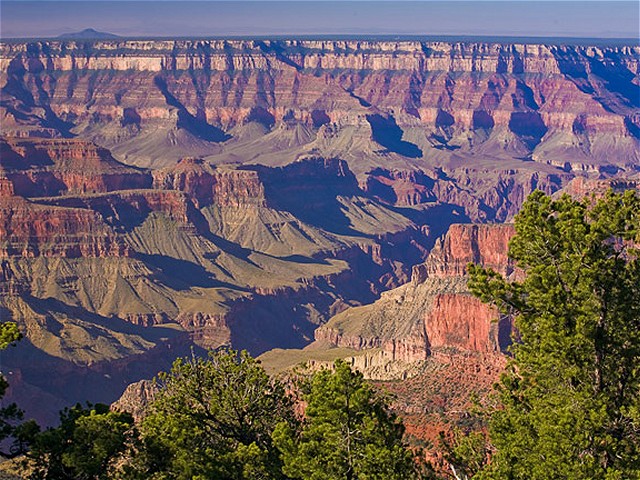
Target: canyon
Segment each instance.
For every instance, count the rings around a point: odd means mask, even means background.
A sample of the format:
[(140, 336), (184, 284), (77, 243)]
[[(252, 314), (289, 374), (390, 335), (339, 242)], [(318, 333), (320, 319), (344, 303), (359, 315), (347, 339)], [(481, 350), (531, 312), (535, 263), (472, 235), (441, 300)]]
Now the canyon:
[[(471, 391), (487, 391), (503, 366), (512, 323), (472, 297), (466, 288), (465, 265), (473, 261), (515, 278), (520, 274), (507, 255), (511, 221), (530, 191), (579, 196), (609, 188), (636, 188), (640, 179), (640, 48), (636, 45), (569, 45), (415, 41), (311, 40), (113, 40), (0, 41), (0, 317), (18, 323), (26, 338), (2, 354), (2, 369), (12, 384), (7, 396), (45, 423), (55, 422), (58, 409), (80, 400), (114, 402), (130, 384), (168, 368), (175, 357), (225, 345), (250, 350), (275, 374), (303, 360), (320, 367), (339, 355), (398, 393), (398, 408), (417, 419), (410, 426), (418, 433), (426, 415), (462, 408)], [(415, 405), (419, 395), (433, 409), (426, 411)]]
[[(309, 360), (314, 361), (316, 355), (320, 363), (328, 350), (333, 350), (349, 360), (371, 378), (382, 380), (410, 377), (418, 371), (413, 367), (427, 360), (439, 359), (464, 352), (501, 357), (511, 343), (512, 322), (510, 318), (499, 315), (495, 309), (484, 304), (470, 293), (467, 287), (466, 264), (473, 263), (494, 269), (512, 280), (522, 275), (508, 257), (508, 241), (515, 233), (512, 224), (483, 225), (473, 224), (452, 224), (445, 235), (437, 240), (425, 262), (414, 266), (410, 281), (399, 287), (383, 292), (378, 300), (370, 304), (349, 308), (337, 314), (315, 331), (314, 341), (303, 350)], [(297, 362), (296, 353), (278, 352), (278, 357), (289, 355)], [(262, 356), (268, 366), (273, 352)], [(279, 358), (280, 369), (288, 365)], [(365, 355), (369, 350), (373, 355)]]

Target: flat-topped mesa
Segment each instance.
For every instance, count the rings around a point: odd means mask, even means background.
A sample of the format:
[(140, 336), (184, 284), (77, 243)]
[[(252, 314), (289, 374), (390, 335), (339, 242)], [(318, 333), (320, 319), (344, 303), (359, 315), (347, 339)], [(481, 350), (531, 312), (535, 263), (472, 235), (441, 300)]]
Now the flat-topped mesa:
[(238, 207), (247, 206), (270, 207), (291, 211), (303, 210), (308, 212), (320, 208), (337, 195), (352, 195), (359, 192), (357, 181), (346, 162), (337, 158), (305, 157), (283, 167), (271, 167), (252, 165), (234, 168), (225, 165), (216, 167), (196, 158), (184, 158), (173, 166), (153, 172), (154, 188), (183, 191), (195, 200), (196, 205), (200, 207), (212, 204), (222, 207)]
[(154, 188), (183, 191), (193, 199), (197, 207), (201, 207), (212, 204), (223, 207), (258, 206), (266, 206), (264, 187), (257, 172), (245, 169), (217, 168), (201, 159), (188, 157), (179, 161), (176, 165), (159, 170), (153, 172)]
[(58, 195), (96, 193), (127, 189), (151, 188), (151, 177), (147, 172), (123, 164), (115, 160), (107, 150), (87, 141), (64, 139), (11, 139), (0, 139), (0, 172), (12, 182), (15, 194), (26, 197), (36, 197)]
[(488, 224), (484, 225), (462, 224), (452, 224), (446, 235), (438, 240), (424, 263), (413, 267), (412, 276), (412, 282), (416, 284), (423, 283), (427, 278), (466, 277), (466, 267), (468, 263), (476, 263), (495, 270), (507, 276), (511, 274), (514, 270), (513, 262), (508, 258), (508, 243), (515, 232), (513, 225), (507, 224)]
[(153, 186), (155, 189), (168, 190), (178, 190), (187, 193), (194, 201), (198, 207), (206, 205), (211, 203), (213, 199), (213, 193), (215, 181), (215, 167), (205, 162), (201, 159), (193, 157), (187, 157), (179, 161), (176, 165), (152, 172), (153, 178)]

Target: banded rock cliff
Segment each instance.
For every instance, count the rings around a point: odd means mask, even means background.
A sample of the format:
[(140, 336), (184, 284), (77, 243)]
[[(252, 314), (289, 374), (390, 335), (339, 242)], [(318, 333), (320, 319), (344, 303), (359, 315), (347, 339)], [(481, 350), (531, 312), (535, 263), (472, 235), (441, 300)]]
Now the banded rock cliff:
[[(0, 314), (19, 323), (27, 335), (23, 345), (2, 357), (24, 388), (11, 390), (30, 409), (82, 400), (109, 401), (117, 397), (129, 382), (153, 376), (168, 360), (193, 346), (207, 348), (228, 344), (259, 354), (275, 347), (300, 348), (315, 337), (314, 347), (358, 350), (353, 358), (381, 378), (404, 376), (409, 366), (451, 354), (487, 356), (487, 365), (496, 365), (509, 328), (508, 322), (491, 323), (496, 314), (470, 297), (463, 274), (466, 261), (475, 261), (514, 274), (505, 254), (510, 226), (449, 226), (453, 223), (509, 222), (531, 190), (549, 193), (590, 188), (591, 182), (628, 182), (638, 178), (640, 159), (639, 50), (637, 45), (562, 45), (411, 41), (183, 40), (117, 41), (66, 41), (0, 42)], [(65, 386), (76, 373), (86, 380), (76, 391)], [(54, 378), (37, 365), (53, 365)]]
[(380, 348), (385, 354), (388, 361), (397, 361), (406, 364), (424, 360), (445, 350), (458, 350), (474, 352), (500, 352), (509, 344), (511, 327), (508, 319), (500, 319), (498, 313), (471, 295), (466, 286), (466, 264), (471, 262), (495, 269), (508, 276), (516, 275), (514, 268), (507, 256), (508, 242), (514, 232), (512, 225), (488, 225), (452, 224), (444, 238), (439, 239), (425, 262), (414, 267), (411, 282), (382, 294), (380, 299), (370, 305), (351, 308), (337, 315), (315, 332), (316, 343), (357, 350)]
[(301, 154), (343, 158), (361, 181), (385, 200), (402, 206), (434, 200), (464, 205), (471, 221), (508, 220), (531, 188), (557, 189), (574, 175), (617, 175), (637, 172), (640, 161), (639, 49), (637, 45), (571, 45), (409, 41), (213, 40), (145, 41), (115, 40), (90, 42), (56, 41), (0, 44), (0, 113), (5, 133), (18, 136), (55, 136), (88, 138), (112, 150), (118, 160), (141, 166), (168, 166), (186, 155), (203, 156), (212, 163), (287, 164)]
[[(16, 350), (3, 355), (3, 364), (22, 384), (8, 395), (46, 418), (55, 406), (80, 400), (113, 401), (129, 382), (152, 376), (191, 345), (207, 348), (228, 344), (258, 353), (277, 346), (304, 346), (318, 325), (347, 306), (372, 301), (380, 291), (407, 281), (411, 266), (426, 255), (429, 209), (413, 212), (417, 222), (367, 196), (344, 160), (307, 157), (284, 167), (244, 166), (214, 166), (201, 159), (187, 158), (166, 169), (151, 171), (120, 164), (102, 149), (79, 139), (19, 139), (3, 138), (0, 177), (0, 311), (3, 320), (16, 320), (27, 337)], [(63, 380), (73, 378), (73, 371), (86, 378), (92, 390), (66, 389)], [(43, 369), (59, 371), (59, 376), (46, 375)], [(433, 211), (452, 212), (446, 205)]]

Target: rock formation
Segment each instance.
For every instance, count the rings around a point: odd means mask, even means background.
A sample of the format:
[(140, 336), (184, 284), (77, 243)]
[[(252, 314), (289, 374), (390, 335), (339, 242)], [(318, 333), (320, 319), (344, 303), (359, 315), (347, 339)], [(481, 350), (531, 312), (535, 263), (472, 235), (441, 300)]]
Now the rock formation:
[(438, 241), (424, 263), (414, 267), (411, 282), (396, 289), (384, 292), (379, 300), (370, 305), (351, 308), (337, 315), (315, 332), (317, 343), (357, 350), (378, 348), (387, 354), (389, 361), (400, 361), (407, 364), (423, 360), (444, 350), (464, 350), (474, 352), (501, 352), (510, 342), (510, 323), (508, 319), (500, 319), (495, 310), (483, 304), (470, 294), (466, 286), (466, 265), (471, 262), (495, 269), (508, 276), (517, 274), (507, 256), (508, 241), (514, 232), (512, 225), (487, 225), (453, 224), (446, 235)]
[(574, 175), (610, 175), (636, 173), (640, 159), (638, 84), (640, 51), (636, 45), (588, 46), (459, 42), (178, 40), (174, 41), (134, 41), (119, 39), (86, 41), (60, 40), (25, 43), (0, 43), (0, 113), (5, 134), (24, 137), (79, 136), (111, 149), (118, 160), (141, 166), (170, 166), (186, 155), (205, 156), (214, 163), (286, 164), (301, 154), (344, 158), (363, 185), (381, 199), (400, 205), (413, 205), (435, 200), (463, 205), (472, 221), (503, 221), (511, 217), (526, 194), (536, 187), (553, 192)]
[[(151, 172), (120, 164), (106, 151), (80, 139), (2, 139), (3, 154), (0, 175), (0, 307), (4, 319), (17, 321), (26, 334), (22, 353), (3, 355), (3, 364), (21, 378), (23, 388), (10, 391), (9, 398), (20, 399), (29, 390), (34, 399), (25, 402), (26, 408), (38, 408), (44, 394), (56, 397), (55, 405), (91, 398), (107, 402), (118, 389), (160, 367), (192, 345), (211, 349), (227, 343), (259, 353), (277, 346), (302, 346), (309, 342), (317, 325), (347, 306), (372, 301), (381, 290), (407, 281), (411, 266), (425, 256), (427, 240), (424, 226), (368, 197), (343, 160), (309, 157), (283, 167), (245, 166), (214, 166), (201, 159), (186, 158), (173, 166)], [(43, 373), (48, 362), (35, 361), (26, 369), (23, 356), (55, 358), (54, 368), (66, 372), (59, 378), (82, 375), (95, 390), (91, 395), (80, 387), (70, 390)], [(414, 219), (428, 223), (427, 208)], [(54, 414), (44, 407), (41, 419)], [(168, 345), (181, 345), (170, 353)], [(404, 245), (397, 252), (391, 245)]]
[(25, 140), (0, 138), (0, 175), (12, 182), (15, 195), (26, 197), (42, 197), (62, 195), (100, 193), (126, 189), (147, 188), (151, 187), (151, 177), (149, 173), (120, 163), (111, 156), (110, 152), (89, 142), (73, 139)]

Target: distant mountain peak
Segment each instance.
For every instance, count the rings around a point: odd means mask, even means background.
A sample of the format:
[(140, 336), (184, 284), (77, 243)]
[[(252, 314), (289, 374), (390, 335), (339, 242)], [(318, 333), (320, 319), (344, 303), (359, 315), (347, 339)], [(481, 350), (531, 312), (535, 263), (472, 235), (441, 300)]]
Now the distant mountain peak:
[(79, 32), (67, 33), (59, 35), (57, 38), (68, 39), (109, 39), (120, 38), (119, 36), (111, 33), (98, 31), (92, 28), (88, 28)]

